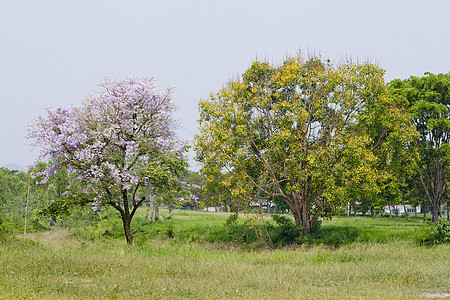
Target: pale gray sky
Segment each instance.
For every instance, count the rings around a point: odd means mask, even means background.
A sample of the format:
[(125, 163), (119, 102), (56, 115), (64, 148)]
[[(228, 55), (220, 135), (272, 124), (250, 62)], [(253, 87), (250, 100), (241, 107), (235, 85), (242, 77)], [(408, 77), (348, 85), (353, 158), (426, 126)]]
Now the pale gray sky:
[(416, 76), (422, 76), (424, 72), (443, 73), (450, 71), (450, 0), (379, 1), (375, 0), (256, 1), (234, 0), (221, 1), (205, 0), (201, 1), (87, 0), (68, 1), (54, 0), (0, 0), (0, 166), (9, 163), (27, 166), (35, 161), (38, 151), (32, 151), (25, 137), (27, 128), (33, 117), (44, 114), (44, 108), (75, 105), (91, 92), (98, 90), (97, 85), (105, 76), (118, 79), (128, 76), (154, 77), (162, 89), (169, 85), (175, 87), (174, 100), (179, 109), (176, 115), (184, 128), (179, 134), (184, 138), (192, 138), (197, 130), (197, 104), (198, 100), (221, 88), (228, 79), (243, 72), (257, 56), (278, 64), (288, 55), (293, 55), (300, 49), (335, 59), (350, 57), (361, 60), (369, 59), (386, 69), (386, 80)]

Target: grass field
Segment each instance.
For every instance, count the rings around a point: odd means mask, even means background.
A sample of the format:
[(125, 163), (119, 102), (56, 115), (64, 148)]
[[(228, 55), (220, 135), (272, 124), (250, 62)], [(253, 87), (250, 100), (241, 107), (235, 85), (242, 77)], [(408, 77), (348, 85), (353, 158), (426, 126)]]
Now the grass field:
[[(418, 220), (379, 218), (337, 218), (323, 223), (322, 228), (309, 242), (302, 245), (273, 249), (255, 246), (255, 241), (241, 247), (242, 240), (233, 242), (235, 231), (223, 227), (228, 214), (187, 211), (176, 211), (171, 219), (165, 219), (152, 226), (142, 226), (142, 230), (137, 233), (135, 247), (126, 246), (123, 237), (113, 238), (100, 234), (108, 219), (89, 228), (61, 229), (29, 234), (3, 243), (0, 247), (0, 299), (254, 299), (418, 299), (450, 295), (450, 244), (428, 247), (420, 246), (413, 237), (424, 225)], [(240, 218), (235, 226), (246, 223), (245, 218)], [(144, 218), (146, 211), (142, 210), (139, 215)], [(230, 242), (222, 237), (231, 235)], [(212, 238), (214, 234), (220, 235), (217, 239)], [(348, 240), (337, 244), (343, 238)]]

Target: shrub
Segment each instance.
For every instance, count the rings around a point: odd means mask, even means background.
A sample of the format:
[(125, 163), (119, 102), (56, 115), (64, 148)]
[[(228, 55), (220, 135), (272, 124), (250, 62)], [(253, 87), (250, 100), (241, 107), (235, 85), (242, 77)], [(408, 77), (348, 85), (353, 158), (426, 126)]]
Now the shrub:
[(436, 224), (429, 222), (427, 226), (424, 226), (415, 239), (421, 244), (426, 244), (430, 245), (433, 244), (450, 243), (450, 221), (443, 219), (439, 219)]
[(278, 226), (273, 228), (273, 232), (271, 238), (273, 243), (277, 246), (281, 246), (290, 244), (298, 242), (300, 237), (301, 229), (297, 226), (293, 220), (285, 216), (279, 215), (272, 215), (272, 218)]
[(18, 233), (23, 232), (24, 225), (23, 220), (19, 215), (13, 215), (5, 214), (0, 212), (0, 236), (4, 238)]
[(239, 213), (235, 212), (237, 213), (230, 214), (228, 218), (226, 220), (224, 224), (225, 227), (229, 227), (233, 225), (235, 225), (237, 224), (238, 216), (239, 218)]
[(6, 239), (8, 235), (8, 231), (5, 225), (3, 220), (4, 218), (2, 213), (0, 213), (0, 240), (4, 240)]
[(439, 219), (435, 225), (434, 224), (434, 228), (431, 232), (431, 236), (433, 240), (434, 244), (446, 243), (450, 243), (450, 221), (443, 219)]

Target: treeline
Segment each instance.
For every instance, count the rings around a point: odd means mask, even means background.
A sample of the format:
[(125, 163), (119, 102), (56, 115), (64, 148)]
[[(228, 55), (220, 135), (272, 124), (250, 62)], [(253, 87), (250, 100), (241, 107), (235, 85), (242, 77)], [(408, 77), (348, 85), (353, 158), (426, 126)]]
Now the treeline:
[[(89, 198), (82, 192), (77, 193), (78, 197), (67, 199), (66, 194), (70, 191), (81, 189), (77, 183), (77, 179), (72, 176), (63, 168), (46, 181), (42, 175), (36, 176), (38, 172), (44, 172), (50, 165), (42, 162), (31, 168), (26, 172), (0, 167), (0, 224), (13, 232), (25, 231), (25, 219), (28, 224), (28, 231), (42, 228), (42, 225), (54, 226), (58, 224), (63, 224), (67, 217), (77, 209), (79, 218), (85, 221), (96, 211), (91, 207), (95, 201), (94, 197)], [(198, 201), (192, 202), (180, 203), (175, 199), (168, 197), (164, 198), (152, 197), (144, 204), (151, 207), (154, 215), (153, 220), (158, 217), (158, 206), (165, 205), (170, 209), (183, 207), (192, 208), (198, 208), (204, 200), (204, 195), (201, 190), (201, 186), (204, 182), (204, 178), (198, 172), (186, 171), (183, 175), (184, 180), (189, 183), (188, 188), (191, 194), (198, 195)]]
[(6, 168), (0, 168), (0, 204), (3, 222), (9, 221), (10, 229), (22, 228), (26, 231), (23, 227), (27, 222), (31, 227), (37, 225), (36, 212), (43, 210), (59, 199), (66, 190), (68, 185), (68, 181), (67, 172), (62, 171), (50, 181), (41, 184), (42, 178), (32, 175), (45, 169), (48, 165), (44, 163), (39, 163), (25, 172), (14, 170), (10, 170)]

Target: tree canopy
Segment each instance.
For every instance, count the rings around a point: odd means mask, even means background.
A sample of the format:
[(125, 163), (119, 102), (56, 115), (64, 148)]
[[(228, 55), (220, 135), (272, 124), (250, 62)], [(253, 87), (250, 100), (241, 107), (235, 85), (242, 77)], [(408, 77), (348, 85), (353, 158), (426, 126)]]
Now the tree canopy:
[[(136, 210), (143, 202), (148, 188), (169, 190), (178, 193), (182, 193), (181, 185), (179, 177), (186, 167), (187, 163), (184, 154), (187, 146), (175, 136), (177, 124), (172, 115), (174, 108), (171, 98), (171, 90), (163, 91), (157, 88), (153, 80), (144, 78), (128, 78), (121, 81), (106, 80), (99, 85), (104, 89), (100, 94), (88, 97), (81, 105), (67, 108), (47, 109), (47, 117), (37, 117), (29, 129), (29, 137), (35, 141), (35, 145), (41, 147), (40, 159), (49, 161), (49, 167), (34, 175), (43, 177), (43, 183), (59, 169), (63, 166), (76, 179), (83, 193), (91, 195), (97, 209), (106, 204), (113, 206), (121, 215), (127, 242), (131, 244), (133, 240), (130, 224)], [(76, 196), (69, 193), (66, 197)]]
[(287, 59), (279, 66), (273, 66), (266, 62), (255, 61), (240, 79), (230, 81), (219, 93), (212, 93), (209, 99), (200, 101), (200, 133), (196, 136), (195, 145), (198, 160), (203, 163), (202, 172), (207, 176), (206, 189), (220, 191), (221, 186), (232, 187), (231, 194), (237, 199), (250, 199), (254, 196), (283, 199), (293, 214), (297, 225), (308, 233), (320, 217), (344, 205), (350, 199), (371, 197), (379, 192), (381, 184), (387, 182), (390, 175), (389, 168), (380, 168), (393, 157), (390, 144), (410, 140), (415, 131), (402, 114), (401, 106), (389, 97), (383, 77), (384, 71), (377, 66), (369, 63), (358, 64), (350, 62), (335, 65), (318, 57), (304, 57), (299, 55)]
[(441, 203), (447, 189), (448, 183), (450, 155), (450, 73), (444, 74), (436, 74), (427, 73), (422, 77), (411, 77), (405, 80), (396, 79), (389, 83), (389, 87), (392, 94), (402, 100), (413, 118), (413, 122), (416, 129), (420, 134), (417, 141), (417, 146), (420, 156), (415, 169), (418, 173), (423, 190), (433, 209), (433, 223), (437, 222)]

